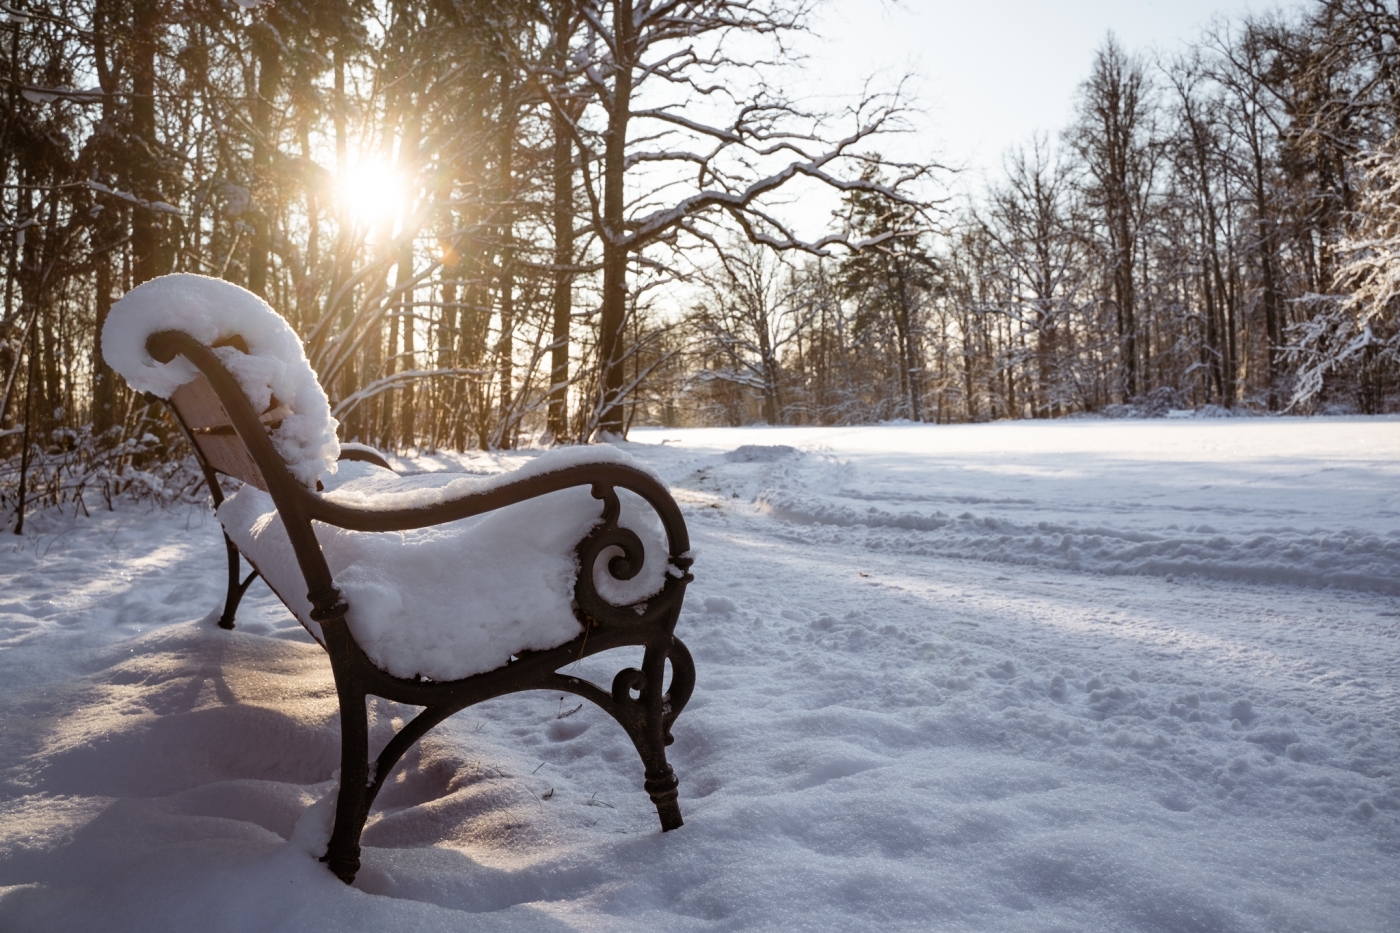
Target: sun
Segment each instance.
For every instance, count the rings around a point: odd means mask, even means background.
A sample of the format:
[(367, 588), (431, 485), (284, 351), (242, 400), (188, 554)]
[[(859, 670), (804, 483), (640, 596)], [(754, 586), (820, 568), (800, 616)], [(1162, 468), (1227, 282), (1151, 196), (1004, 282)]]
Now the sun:
[(370, 158), (351, 163), (341, 172), (336, 185), (337, 198), (357, 224), (373, 227), (391, 224), (407, 203), (407, 186), (401, 173), (386, 161)]

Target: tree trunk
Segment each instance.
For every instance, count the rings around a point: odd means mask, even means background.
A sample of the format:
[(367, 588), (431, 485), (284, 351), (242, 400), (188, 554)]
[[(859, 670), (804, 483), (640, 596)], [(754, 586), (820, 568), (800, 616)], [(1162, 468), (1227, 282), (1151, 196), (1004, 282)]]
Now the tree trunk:
[(515, 202), (514, 155), (518, 113), (512, 95), (510, 81), (504, 81), (502, 91), (506, 110), (499, 133), (497, 200), (497, 234), (500, 245), (500, 265), (498, 275), (498, 286), (500, 317), (500, 336), (497, 348), (499, 387), (496, 435), (498, 447), (509, 449), (514, 446), (513, 415), (514, 399), (514, 333), (516, 325), (515, 284)]
[[(92, 376), (91, 416), (95, 433), (102, 434), (116, 424), (116, 403), (119, 385), (122, 381), (106, 362), (101, 351), (100, 337), (113, 301), (112, 261), (110, 251), (121, 239), (120, 215), (113, 206), (98, 202), (97, 206), (102, 208), (93, 222), (89, 236), (92, 252), (95, 293), (94, 299), (95, 321), (90, 361)], [(102, 111), (104, 125), (115, 125), (117, 117), (117, 80), (109, 59), (107, 33), (110, 11), (106, 0), (99, 0), (94, 7), (94, 59), (100, 86), (104, 93)], [(114, 165), (100, 153), (97, 160), (99, 173), (105, 178), (110, 178)]]
[(255, 33), (255, 46), (258, 63), (257, 99), (253, 105), (254, 143), (253, 153), (254, 209), (249, 216), (253, 230), (250, 245), (247, 283), (249, 290), (265, 298), (269, 298), (267, 281), (272, 245), (272, 187), (271, 171), (273, 152), (273, 103), (283, 72), (280, 43), (270, 34), (271, 26)]
[(1257, 247), (1259, 257), (1263, 308), (1265, 313), (1266, 351), (1267, 404), (1270, 411), (1278, 410), (1280, 402), (1278, 394), (1279, 354), (1282, 345), (1281, 302), (1276, 283), (1274, 239), (1271, 220), (1268, 210), (1263, 154), (1258, 143), (1252, 140), (1253, 158), (1253, 191), (1256, 215)]
[(628, 252), (624, 237), (626, 147), (632, 89), (634, 48), (632, 0), (613, 0), (613, 21), (617, 50), (612, 98), (609, 103), (604, 160), (604, 197), (602, 224), (603, 279), (599, 337), (600, 397), (599, 433), (620, 436), (624, 433), (623, 411), (621, 394), (625, 379), (624, 360), (624, 330), (627, 314), (627, 272)]
[(567, 410), (573, 274), (571, 267), (574, 261), (574, 189), (573, 143), (567, 121), (569, 116), (560, 109), (564, 106), (564, 88), (555, 89), (556, 100), (552, 117), (553, 141), (552, 158), (553, 180), (553, 215), (554, 251), (553, 260), (551, 389), (548, 411), (547, 430), (556, 443), (568, 437), (568, 414)]
[[(415, 306), (413, 290), (409, 285), (414, 276), (413, 260), (414, 244), (410, 237), (402, 245), (396, 268), (396, 300), (400, 307), (403, 337), (403, 369), (416, 370)], [(408, 179), (416, 178), (422, 135), (422, 114), (419, 87), (415, 84), (405, 97), (406, 109), (405, 124), (399, 152), (400, 175)], [(417, 427), (416, 420), (417, 394), (415, 384), (410, 381), (402, 387), (399, 402), (399, 431), (402, 443), (408, 446), (417, 445)], [(405, 206), (405, 216), (410, 209)]]
[[(155, 83), (155, 59), (159, 18), (157, 4), (151, 0), (138, 0), (134, 3), (131, 47), (132, 95), (131, 99), (132, 135), (129, 146), (131, 186), (136, 197), (155, 201), (161, 197), (159, 188), (160, 174), (156, 150), (154, 89)], [(161, 230), (154, 212), (140, 207), (132, 207), (132, 284), (137, 285), (167, 271), (167, 266), (162, 260)]]

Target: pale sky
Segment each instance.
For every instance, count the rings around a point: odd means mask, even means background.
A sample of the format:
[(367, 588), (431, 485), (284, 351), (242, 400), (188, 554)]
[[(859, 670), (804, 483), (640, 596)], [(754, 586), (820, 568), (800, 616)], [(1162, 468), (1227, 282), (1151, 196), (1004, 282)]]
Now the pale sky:
[(912, 85), (924, 112), (917, 134), (900, 142), (910, 155), (966, 168), (965, 183), (997, 170), (1007, 147), (1029, 140), (1037, 130), (1053, 135), (1069, 122), (1077, 87), (1088, 74), (1093, 55), (1111, 29), (1128, 52), (1171, 54), (1199, 35), (1202, 27), (1217, 17), (1236, 19), (1245, 12), (1294, 7), (1295, 0), (1107, 0), (957, 2), (953, 0), (827, 0), (814, 24), (822, 40), (807, 47), (809, 82), (837, 94), (857, 91), (865, 77), (874, 74), (886, 87), (907, 71), (916, 78)]

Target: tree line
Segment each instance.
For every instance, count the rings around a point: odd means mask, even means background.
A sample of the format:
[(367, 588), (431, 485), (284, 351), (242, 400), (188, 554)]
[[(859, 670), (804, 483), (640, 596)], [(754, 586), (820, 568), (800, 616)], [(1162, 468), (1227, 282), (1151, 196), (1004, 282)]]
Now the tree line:
[[(525, 441), (580, 442), (643, 424), (945, 422), (1212, 407), (1276, 411), (1392, 411), (1400, 384), (1400, 334), (1392, 313), (1400, 73), (1400, 16), (1378, 0), (1316, 0), (1297, 10), (1214, 23), (1190, 47), (1148, 59), (1107, 40), (1090, 63), (1071, 126), (1018, 147), (981, 190), (934, 197), (956, 181), (933, 163), (882, 159), (882, 134), (903, 127), (900, 95), (865, 95), (840, 113), (811, 111), (793, 92), (784, 54), (811, 14), (807, 0), (238, 0), (6, 0), (0, 38), (5, 105), (0, 137), (0, 261), (5, 271), (0, 343), (0, 495), (37, 462), (49, 499), (136, 482), (156, 487), (169, 427), (106, 366), (95, 337), (116, 297), (152, 276), (182, 270), (229, 278), (266, 298), (300, 333), (347, 437), (387, 447), (510, 447)], [(802, 230), (783, 205), (824, 195), (836, 206), (829, 227)]]
[(0, 458), (26, 465), (28, 454), (129, 450), (132, 439), (169, 437), (154, 412), (107, 367), (95, 338), (115, 298), (153, 276), (178, 271), (224, 277), (266, 298), (299, 332), (347, 437), (389, 447), (512, 447), (525, 437), (572, 443), (627, 431), (654, 375), (684, 355), (657, 293), (695, 274), (731, 235), (769, 250), (821, 256), (859, 243), (851, 225), (805, 232), (786, 219), (781, 204), (822, 189), (922, 209), (913, 187), (928, 171), (874, 156), (870, 141), (902, 120), (899, 95), (867, 95), (840, 112), (812, 112), (782, 90), (783, 48), (808, 26), (807, 0), (238, 0), (65, 0), (41, 5), (14, 0), (1, 6), (0, 69), (6, 80), (0, 173), (0, 259), (7, 274), (0, 325)]
[[(1395, 140), (1400, 109), (1400, 12), (1377, 0), (1320, 0), (1297, 10), (1215, 22), (1186, 48), (1150, 57), (1125, 50), (1110, 34), (1089, 64), (1070, 125), (1054, 136), (1038, 135), (1006, 154), (1002, 167), (976, 191), (968, 183), (941, 221), (924, 230), (830, 260), (791, 262), (762, 289), (754, 278), (764, 259), (725, 258), (690, 320), (698, 332), (699, 364), (677, 381), (706, 386), (704, 419), (713, 422), (860, 422), (890, 418), (945, 422), (1054, 417), (1075, 413), (1142, 414), (1209, 407), (1266, 412), (1390, 412), (1400, 407), (1400, 330), (1398, 326), (1400, 170)], [(915, 231), (919, 218), (856, 192), (846, 196), (855, 219)]]

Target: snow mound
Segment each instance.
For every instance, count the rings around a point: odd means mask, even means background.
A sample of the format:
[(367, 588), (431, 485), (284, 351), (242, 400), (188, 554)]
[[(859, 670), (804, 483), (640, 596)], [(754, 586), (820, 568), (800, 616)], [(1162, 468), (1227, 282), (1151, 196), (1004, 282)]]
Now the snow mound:
[[(1155, 532), (1101, 522), (1019, 521), (966, 511), (957, 514), (855, 507), (804, 494), (801, 489), (764, 488), (754, 500), (760, 512), (776, 519), (814, 528), (813, 539), (828, 540), (859, 538), (871, 549), (989, 561), (1030, 567), (1078, 570), (1114, 575), (1191, 576), (1245, 582), (1345, 589), (1400, 595), (1400, 533), (1376, 534), (1357, 528), (1316, 530), (1281, 527), (1243, 534), (1219, 534), (1214, 526), (1204, 523)], [(832, 496), (861, 500), (860, 492), (844, 488)]]
[(328, 484), (324, 492), (327, 498), (346, 507), (374, 511), (429, 507), (470, 494), (481, 492), (512, 482), (577, 466), (608, 463), (629, 465), (662, 482), (655, 472), (620, 450), (608, 445), (587, 445), (549, 450), (508, 472), (483, 476), (453, 472), (422, 474), (409, 478), (379, 471), (366, 474), (355, 473), (356, 482)]
[(229, 281), (184, 273), (158, 277), (134, 288), (112, 306), (101, 336), (103, 358), (138, 392), (150, 392), (164, 399), (200, 374), (194, 365), (180, 356), (163, 365), (146, 353), (146, 341), (152, 334), (169, 329), (184, 332), (207, 346), (239, 335), (250, 350), (247, 355), (232, 347), (214, 348), (215, 354), (238, 382), (257, 412), (268, 410), (274, 397), (291, 411), (272, 432), (273, 445), (285, 459), (293, 475), (312, 488), (325, 473), (334, 472), (339, 451), (336, 420), (331, 417), (328, 399), (304, 354), (300, 339), (286, 322), (261, 298)]
[(725, 454), (725, 458), (728, 462), (739, 463), (768, 463), (777, 461), (797, 453), (796, 448), (788, 445), (743, 445)]
[[(378, 666), (399, 677), (451, 680), (495, 669), (523, 650), (546, 650), (571, 640), (583, 630), (571, 606), (579, 566), (573, 548), (601, 516), (602, 503), (585, 486), (559, 491), (482, 515), (435, 527), (396, 533), (364, 533), (318, 524), (315, 529), (331, 572), (349, 606), (347, 622), (358, 643)], [(246, 483), (220, 506), (217, 514), (229, 535), (314, 636), (320, 637), (320, 626), (312, 623), (306, 587), (280, 516), (268, 494)], [(494, 480), (442, 473), (402, 477), (365, 463), (345, 462), (326, 493), (335, 500), (365, 506), (384, 500), (422, 505), (443, 499), (444, 490), (464, 491), (463, 483), (485, 486)], [(645, 551), (644, 569), (630, 581), (618, 582), (599, 569), (595, 579), (601, 596), (618, 605), (629, 605), (659, 592), (665, 580), (667, 552), (661, 527), (650, 508), (623, 494), (622, 524), (640, 535)], [(541, 470), (556, 469), (580, 459), (576, 450), (536, 458)]]

